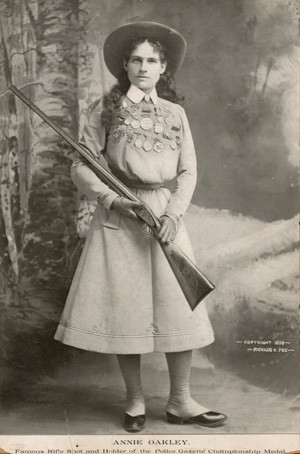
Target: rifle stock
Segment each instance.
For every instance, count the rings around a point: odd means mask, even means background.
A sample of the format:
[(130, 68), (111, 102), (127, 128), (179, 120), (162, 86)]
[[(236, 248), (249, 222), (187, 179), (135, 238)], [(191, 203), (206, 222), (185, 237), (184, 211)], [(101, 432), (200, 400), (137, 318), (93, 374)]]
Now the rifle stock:
[(158, 235), (160, 224), (160, 220), (155, 216), (147, 205), (127, 188), (124, 184), (113, 175), (105, 169), (96, 161), (88, 150), (81, 146), (71, 138), (62, 130), (43, 112), (22, 93), (15, 86), (11, 85), (9, 89), (48, 124), (53, 129), (70, 145), (78, 151), (88, 162), (90, 167), (98, 177), (112, 189), (120, 195), (142, 204), (143, 205), (134, 212), (150, 227), (155, 237), (156, 237), (183, 292), (191, 309), (194, 310), (203, 298), (209, 294), (215, 287), (203, 274), (175, 243), (163, 243), (159, 240)]
[(160, 245), (186, 298), (191, 309), (194, 310), (197, 306), (215, 287), (175, 243), (165, 243), (159, 242)]

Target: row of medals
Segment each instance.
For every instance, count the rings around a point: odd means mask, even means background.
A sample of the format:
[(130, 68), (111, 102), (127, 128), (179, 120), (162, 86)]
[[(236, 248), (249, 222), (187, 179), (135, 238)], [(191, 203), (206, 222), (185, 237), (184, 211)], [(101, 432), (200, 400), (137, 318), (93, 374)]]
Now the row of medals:
[[(134, 129), (141, 128), (146, 131), (154, 128), (155, 133), (160, 134), (162, 133), (165, 138), (170, 139), (170, 146), (174, 151), (177, 147), (177, 142), (175, 139), (171, 139), (169, 132), (165, 130), (163, 123), (165, 122), (168, 126), (172, 127), (176, 130), (180, 129), (174, 127), (174, 118), (170, 115), (165, 117), (165, 118), (161, 115), (157, 115), (156, 118), (158, 123), (154, 124), (152, 119), (148, 116), (144, 116), (139, 120), (141, 114), (139, 108), (132, 108), (131, 111), (125, 109), (128, 107), (126, 101), (123, 101), (122, 105), (125, 110), (122, 110), (119, 115), (123, 121), (125, 125), (130, 126)], [(141, 138), (137, 138), (134, 143), (135, 147), (139, 149), (143, 148), (144, 150), (148, 152), (154, 149), (155, 152), (160, 153), (164, 147), (163, 143), (158, 140), (160, 139), (154, 139), (154, 145), (150, 140), (146, 139), (144, 142)], [(143, 107), (142, 112), (150, 113), (152, 108)], [(131, 120), (130, 115), (132, 118)]]

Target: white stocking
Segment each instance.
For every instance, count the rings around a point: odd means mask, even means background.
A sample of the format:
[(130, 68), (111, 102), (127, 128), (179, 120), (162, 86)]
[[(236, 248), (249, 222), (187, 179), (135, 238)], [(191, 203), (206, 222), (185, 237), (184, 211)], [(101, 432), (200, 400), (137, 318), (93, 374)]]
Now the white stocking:
[(132, 354), (130, 355), (117, 355), (118, 360), (125, 384), (126, 388), (127, 404), (125, 412), (132, 416), (136, 416), (140, 415), (145, 414), (145, 403), (141, 384), (140, 365), (141, 359), (140, 355), (136, 354)]
[(171, 353), (166, 353), (166, 358), (168, 365), (170, 380), (170, 394), (167, 406), (167, 411), (175, 415), (183, 418), (195, 416), (202, 414), (210, 410), (196, 402), (190, 395), (190, 374), (191, 368), (192, 350), (187, 351)]

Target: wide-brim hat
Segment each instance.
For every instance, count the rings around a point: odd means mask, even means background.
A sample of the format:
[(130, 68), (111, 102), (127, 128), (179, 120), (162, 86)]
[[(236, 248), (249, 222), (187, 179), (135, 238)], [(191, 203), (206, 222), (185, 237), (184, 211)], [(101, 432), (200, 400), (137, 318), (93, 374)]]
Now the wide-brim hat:
[(172, 74), (175, 74), (183, 62), (186, 50), (186, 42), (183, 36), (178, 32), (168, 26), (159, 23), (143, 21), (144, 22), (129, 23), (118, 28), (109, 34), (104, 43), (103, 52), (105, 63), (110, 72), (116, 77), (118, 77), (123, 67), (124, 52), (129, 42), (140, 38), (151, 39), (159, 42), (166, 48), (168, 68)]

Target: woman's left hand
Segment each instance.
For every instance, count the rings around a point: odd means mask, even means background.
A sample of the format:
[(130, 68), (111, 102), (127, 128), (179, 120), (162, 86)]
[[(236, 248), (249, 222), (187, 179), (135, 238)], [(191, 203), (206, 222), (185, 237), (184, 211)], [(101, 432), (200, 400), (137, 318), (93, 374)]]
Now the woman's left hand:
[(177, 231), (177, 226), (174, 220), (169, 217), (165, 216), (160, 217), (161, 227), (159, 231), (159, 235), (158, 235), (160, 239), (163, 243), (168, 242), (174, 241)]

